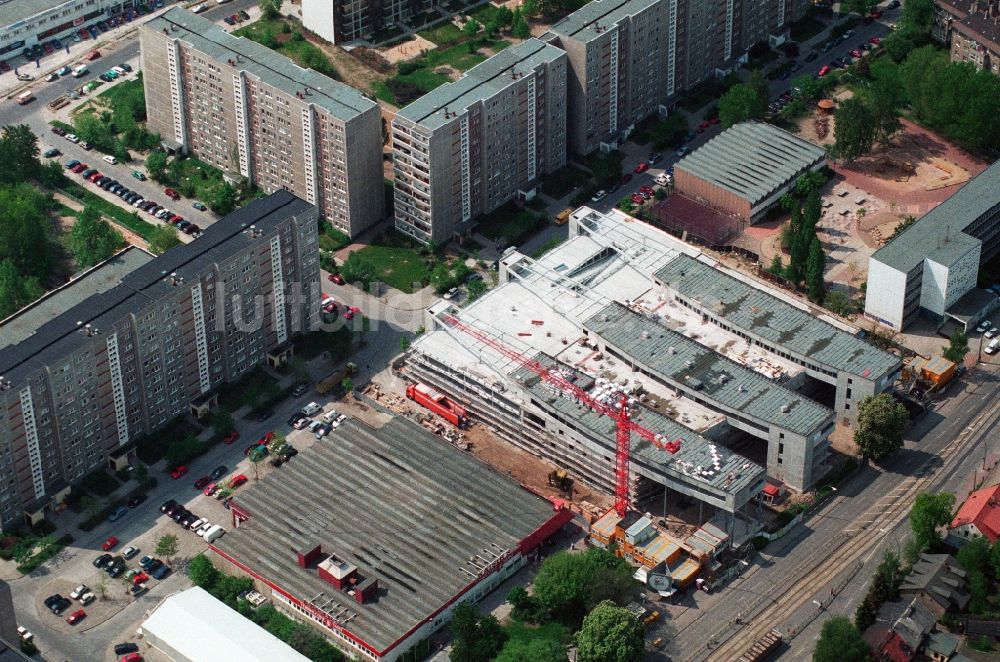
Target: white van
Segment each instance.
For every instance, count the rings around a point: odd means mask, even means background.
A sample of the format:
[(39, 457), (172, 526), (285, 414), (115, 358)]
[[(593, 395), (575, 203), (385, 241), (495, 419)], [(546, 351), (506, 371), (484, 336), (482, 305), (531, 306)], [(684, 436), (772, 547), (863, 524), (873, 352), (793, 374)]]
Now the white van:
[(104, 157), (103, 155), (103, 160), (109, 164), (113, 165), (117, 165), (117, 161), (115, 157), (110, 155), (105, 155)]
[(89, 71), (86, 65), (80, 65), (73, 69), (72, 73), (73, 77), (79, 78), (89, 73)]
[(210, 543), (222, 536), (225, 532), (224, 528), (220, 525), (216, 525), (206, 531), (203, 537), (206, 543)]
[(308, 416), (312, 416), (322, 410), (319, 404), (315, 402), (311, 402), (303, 407), (301, 411), (303, 415)]

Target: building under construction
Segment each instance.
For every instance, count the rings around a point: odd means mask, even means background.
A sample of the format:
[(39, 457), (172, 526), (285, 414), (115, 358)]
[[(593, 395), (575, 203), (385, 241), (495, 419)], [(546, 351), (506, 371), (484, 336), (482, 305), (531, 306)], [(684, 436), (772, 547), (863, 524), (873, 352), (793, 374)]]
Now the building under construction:
[[(606, 215), (581, 207), (569, 217), (569, 240), (537, 260), (512, 250), (498, 261), (500, 285), (464, 309), (443, 300), (427, 309), (426, 333), (414, 342), (401, 363), (404, 374), (437, 390), (465, 409), (470, 421), (483, 424), (502, 438), (605, 490), (615, 491), (616, 421), (563, 394), (498, 345), (545, 365), (555, 366), (596, 399), (624, 391), (633, 403), (633, 418), (659, 438), (676, 443), (671, 453), (644, 439), (633, 439), (629, 489), (632, 502), (640, 504), (668, 489), (722, 510), (721, 526), (732, 536), (733, 515), (762, 490), (766, 474), (798, 490), (809, 489), (825, 471), (830, 435), (834, 426), (831, 394), (794, 356), (773, 344), (755, 343), (676, 300), (664, 285), (664, 268), (676, 261), (706, 264), (697, 249), (616, 211)], [(853, 339), (851, 329), (823, 322), (829, 345), (846, 346)], [(810, 317), (793, 302), (756, 284), (746, 287), (774, 300), (774, 308), (792, 308)], [(666, 280), (676, 289), (674, 276)]]

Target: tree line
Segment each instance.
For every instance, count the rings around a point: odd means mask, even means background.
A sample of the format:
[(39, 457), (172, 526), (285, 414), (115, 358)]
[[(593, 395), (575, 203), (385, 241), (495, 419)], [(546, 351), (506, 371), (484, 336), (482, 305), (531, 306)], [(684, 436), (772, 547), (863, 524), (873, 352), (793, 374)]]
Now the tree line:
[(768, 271), (784, 278), (796, 286), (804, 283), (809, 299), (822, 306), (826, 295), (824, 284), (825, 253), (818, 237), (816, 227), (822, 215), (822, 209), (819, 191), (826, 179), (822, 172), (810, 172), (799, 178), (793, 191), (782, 198), (781, 205), (792, 213), (790, 222), (782, 228), (781, 248), (789, 253), (789, 264), (785, 266), (780, 255), (774, 255)]

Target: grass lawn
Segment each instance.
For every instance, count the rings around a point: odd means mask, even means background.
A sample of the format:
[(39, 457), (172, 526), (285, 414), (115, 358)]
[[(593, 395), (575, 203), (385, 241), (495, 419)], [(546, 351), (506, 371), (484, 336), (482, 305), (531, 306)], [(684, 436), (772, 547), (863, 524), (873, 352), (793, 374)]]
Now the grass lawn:
[(136, 93), (142, 96), (144, 87), (143, 80), (137, 77), (115, 84), (96, 96), (108, 107), (114, 108)]
[(517, 621), (513, 621), (502, 627), (508, 638), (505, 647), (509, 646), (521, 651), (525, 651), (530, 642), (537, 640), (546, 640), (555, 642), (562, 646), (568, 642), (570, 634), (564, 626), (555, 622), (535, 627)]
[[(202, 200), (206, 198), (223, 183), (223, 176), (221, 171), (194, 158), (186, 158), (178, 162), (176, 177), (171, 177), (172, 183), (181, 188), (185, 188), (185, 182), (193, 188), (193, 195), (187, 196)], [(174, 174), (169, 166), (166, 173)], [(191, 192), (190, 188), (187, 192)]]
[[(398, 106), (403, 106), (409, 103), (421, 93), (426, 93), (446, 83), (451, 82), (449, 76), (434, 71), (436, 67), (447, 66), (463, 72), (484, 61), (487, 57), (475, 51), (470, 53), (467, 44), (461, 43), (447, 48), (440, 48), (429, 51), (426, 55), (408, 62), (408, 68), (417, 67), (415, 70), (397, 74), (386, 81), (375, 81), (372, 86), (372, 92), (376, 98)], [(501, 40), (494, 42), (485, 39), (479, 46), (498, 51), (507, 46), (508, 42)]]
[(462, 31), (449, 20), (442, 23), (434, 27), (422, 31), (418, 33), (419, 36), (438, 45), (450, 44), (463, 39), (465, 35)]
[(490, 22), (491, 19), (495, 18), (499, 10), (500, 9), (490, 3), (486, 3), (472, 11), (468, 12), (468, 16), (474, 19), (481, 24), (485, 25)]
[[(470, 53), (467, 44), (460, 44), (446, 49), (437, 49), (430, 51), (418, 61), (423, 61), (427, 67), (447, 65), (464, 72), (487, 58), (477, 52)], [(492, 42), (485, 42), (481, 45), (492, 48)]]
[(539, 228), (545, 224), (546, 219), (544, 215), (528, 210), (520, 210), (513, 203), (509, 203), (482, 218), (477, 226), (477, 231), (492, 240), (496, 241), (502, 237), (509, 244), (519, 244)]
[(63, 181), (59, 185), (60, 190), (64, 193), (84, 204), (95, 208), (101, 213), (147, 240), (150, 238), (154, 226), (142, 220), (137, 213), (128, 211), (93, 193), (74, 181), (64, 177)]
[(418, 252), (417, 244), (393, 231), (382, 234), (370, 245), (358, 251), (359, 255), (365, 258), (375, 267), (378, 279), (395, 289), (408, 293), (415, 291), (413, 283), (424, 283), (428, 281), (430, 273), (425, 261), (425, 257)]

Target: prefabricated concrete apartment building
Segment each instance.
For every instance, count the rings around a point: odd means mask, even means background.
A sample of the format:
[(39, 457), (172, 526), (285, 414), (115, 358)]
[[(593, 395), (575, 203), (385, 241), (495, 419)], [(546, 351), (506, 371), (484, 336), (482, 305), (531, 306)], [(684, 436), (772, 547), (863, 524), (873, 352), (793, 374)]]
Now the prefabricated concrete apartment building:
[(212, 22), (181, 8), (173, 8), (140, 27), (141, 56), (149, 129), (160, 134), (167, 144), (235, 176), (240, 176), (267, 192), (286, 189), (318, 207), (322, 217), (352, 238), (384, 218), (381, 115), (378, 104), (355, 89), (313, 71), (300, 68), (289, 59), (257, 43), (231, 35)]
[(733, 514), (758, 493), (766, 475), (798, 491), (810, 488), (826, 472), (829, 438), (836, 422), (850, 424), (860, 398), (890, 389), (900, 369), (901, 360), (862, 341), (846, 324), (814, 317), (791, 297), (729, 272), (691, 246), (616, 211), (606, 215), (584, 207), (570, 215), (568, 241), (536, 260), (512, 250), (499, 259), (500, 285), (462, 309), (443, 299), (427, 309), (426, 334), (417, 339), (399, 363), (403, 373), (444, 393), (504, 439), (607, 491), (613, 488), (615, 434), (613, 422), (549, 388), (536, 375), (451, 321), (455, 318), (528, 357), (556, 366), (582, 387), (599, 395), (618, 384), (636, 399), (634, 415), (639, 424), (669, 440), (680, 440), (680, 450), (672, 455), (637, 437), (633, 439), (632, 497), (637, 503), (661, 493), (664, 486)]

